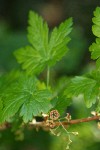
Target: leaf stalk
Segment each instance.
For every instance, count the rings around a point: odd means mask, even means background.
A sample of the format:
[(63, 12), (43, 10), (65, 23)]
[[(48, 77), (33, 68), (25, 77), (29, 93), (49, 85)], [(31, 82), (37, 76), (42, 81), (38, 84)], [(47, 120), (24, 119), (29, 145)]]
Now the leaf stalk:
[(50, 75), (50, 67), (48, 65), (47, 70), (47, 89), (49, 87)]

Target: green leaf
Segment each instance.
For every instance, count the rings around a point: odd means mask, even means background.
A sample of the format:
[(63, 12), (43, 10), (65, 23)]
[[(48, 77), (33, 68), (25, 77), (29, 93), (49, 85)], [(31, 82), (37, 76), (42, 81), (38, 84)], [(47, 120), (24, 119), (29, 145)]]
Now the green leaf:
[(47, 113), (50, 109), (51, 108), (50, 103), (50, 96), (51, 96), (49, 91), (47, 90), (40, 90), (42, 91), (38, 91), (34, 93), (35, 94), (31, 96), (33, 97), (29, 97), (30, 99), (29, 101), (31, 102), (26, 101), (23, 105), (20, 112), (20, 115), (23, 116), (23, 119), (26, 123), (28, 120), (32, 120), (33, 116), (41, 115), (42, 111), (43, 113)]
[(96, 81), (98, 84), (99, 86), (100, 84), (100, 71), (95, 69), (96, 70), (94, 70), (91, 72), (87, 74), (86, 73), (86, 77), (96, 80)]
[(54, 97), (51, 101), (52, 105), (52, 109), (57, 109), (59, 111), (60, 115), (63, 115), (68, 106), (71, 105), (71, 99), (65, 97), (67, 96), (64, 95), (64, 91), (66, 87), (67, 86), (68, 86), (70, 82), (70, 78), (68, 77), (61, 77), (60, 79), (56, 81), (56, 85), (53, 90), (54, 94), (53, 93)]
[(68, 34), (71, 32), (72, 28), (71, 29), (72, 23), (72, 18), (69, 18), (69, 19), (62, 23), (60, 25), (58, 28), (55, 27), (52, 32), (51, 35), (48, 48), (49, 50), (49, 55), (51, 62), (50, 60), (50, 64), (52, 64), (56, 63), (56, 61), (60, 60), (65, 54), (68, 50), (68, 47), (66, 46), (67, 44), (70, 40), (70, 37), (69, 39)]
[[(19, 49), (14, 53), (16, 58), (17, 58), (18, 62), (22, 64), (22, 68), (26, 70), (28, 74), (38, 74), (43, 71), (43, 69), (47, 67), (47, 66), (51, 66), (53, 65), (63, 57), (68, 50), (68, 49), (67, 45), (70, 40), (70, 39), (68, 36), (72, 29), (71, 27), (72, 25), (72, 20), (71, 18), (62, 23), (61, 24), (58, 28), (54, 28), (54, 29), (51, 34), (51, 35), (48, 35), (49, 33), (47, 24), (44, 22), (42, 18), (35, 13), (31, 11), (30, 10), (29, 16), (29, 20), (28, 35), (28, 39), (31, 45)], [(50, 36), (50, 38), (48, 37)]]
[(18, 49), (20, 50), (15, 51), (15, 54), (17, 59), (19, 63), (22, 63), (22, 68), (27, 70), (27, 73), (30, 74), (36, 74), (41, 72), (44, 68), (46, 64), (44, 56), (43, 58), (42, 55), (32, 47), (31, 46), (27, 46), (23, 48)]
[(71, 84), (67, 88), (64, 93), (65, 93), (66, 96), (69, 97), (77, 96), (81, 94), (83, 94), (85, 102), (86, 102), (87, 107), (91, 107), (93, 103), (94, 104), (96, 101), (96, 99), (99, 93), (99, 86), (98, 82), (94, 79), (82, 76), (81, 77), (75, 76), (77, 77), (73, 78)]
[(100, 37), (100, 7), (97, 7), (95, 11), (94, 12), (94, 16), (92, 20), (94, 24), (92, 27), (93, 34), (98, 37)]
[(47, 51), (48, 41), (48, 28), (47, 23), (43, 21), (42, 17), (38, 16), (35, 12), (31, 11), (29, 13), (29, 19), (28, 24), (29, 22), (28, 33), (28, 39), (29, 41), (32, 45), (35, 50), (40, 52), (41, 55), (45, 57), (46, 51)]
[(0, 79), (0, 96), (1, 96), (5, 93), (6, 89), (7, 88), (8, 88), (10, 84), (17, 80), (19, 77), (21, 72), (18, 70), (12, 70), (12, 71), (8, 73), (1, 76)]
[(57, 109), (60, 114), (60, 115), (64, 114), (65, 111), (70, 104), (71, 106), (71, 99), (67, 98), (65, 97), (67, 96), (60, 96), (56, 98), (51, 101), (53, 108), (53, 109)]
[(99, 112), (100, 114), (100, 97), (98, 97), (98, 102), (96, 110), (96, 112)]
[(18, 111), (21, 117), (22, 115), (24, 122), (27, 122), (33, 118), (34, 116), (41, 115), (41, 112), (46, 113), (50, 110), (51, 106), (50, 102), (51, 92), (46, 89), (42, 90), (39, 90), (38, 87), (38, 80), (35, 78), (28, 77), (22, 76), (22, 78), (20, 79), (15, 83), (10, 86), (7, 90), (5, 94), (5, 96), (3, 100), (4, 107), (2, 113), (0, 115), (0, 121), (3, 122), (7, 120), (11, 117), (15, 115)]
[(97, 69), (99, 69), (100, 71), (100, 38), (97, 38), (96, 41), (96, 43), (94, 43), (90, 46), (89, 50), (91, 51), (91, 57), (93, 60), (97, 59), (96, 64)]
[(94, 24), (92, 27), (93, 34), (97, 37), (99, 37), (95, 40), (97, 41), (91, 45), (89, 49), (91, 52), (91, 58), (95, 60), (96, 60), (96, 65), (97, 69), (99, 69), (100, 71), (100, 7), (97, 7), (95, 11), (94, 12), (94, 18), (92, 20)]
[(0, 113), (3, 107), (3, 103), (1, 97), (0, 100)]
[(54, 90), (54, 95), (56, 96), (63, 95), (64, 91), (67, 85), (68, 86), (70, 82), (70, 79), (72, 78), (65, 76), (67, 77), (64, 76), (59, 79), (56, 80), (58, 81), (55, 81), (56, 84), (53, 90)]

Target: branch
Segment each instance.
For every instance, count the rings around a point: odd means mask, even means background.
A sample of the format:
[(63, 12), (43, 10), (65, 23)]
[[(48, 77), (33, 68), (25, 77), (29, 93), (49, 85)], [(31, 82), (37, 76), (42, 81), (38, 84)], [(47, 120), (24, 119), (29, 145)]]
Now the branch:
[[(30, 125), (34, 127), (46, 127), (50, 128), (51, 123), (53, 125), (55, 126), (53, 127), (61, 126), (61, 124), (66, 127), (68, 127), (68, 125), (71, 125), (85, 122), (89, 122), (95, 120), (100, 120), (100, 116), (95, 116), (86, 118), (81, 119), (77, 119), (68, 121), (62, 121), (61, 123), (57, 121), (53, 122), (51, 121), (53, 120), (48, 120), (47, 124), (45, 121), (41, 122), (39, 122), (31, 123)], [(49, 121), (50, 121), (50, 122), (49, 123)]]
[(92, 116), (94, 117), (90, 117), (81, 119), (70, 120), (69, 122), (63, 122), (63, 125), (69, 125), (81, 123), (85, 122), (89, 122), (95, 120), (100, 120), (100, 116)]
[[(77, 119), (68, 121), (63, 121), (60, 123), (59, 121), (48, 120), (48, 122), (44, 121), (40, 122), (32, 122), (28, 124), (27, 125), (28, 127), (43, 128), (48, 129), (53, 128), (59, 126), (61, 126), (61, 124), (65, 127), (68, 127), (70, 125), (77, 124), (81, 123), (88, 122), (95, 120), (100, 120), (100, 116), (94, 116), (92, 117), (85, 118), (81, 119)], [(8, 128), (12, 126), (11, 125), (10, 123), (6, 123), (2, 125), (0, 125), (0, 130), (3, 130)], [(25, 127), (26, 126), (25, 124), (21, 127)], [(54, 125), (52, 127), (49, 125)]]

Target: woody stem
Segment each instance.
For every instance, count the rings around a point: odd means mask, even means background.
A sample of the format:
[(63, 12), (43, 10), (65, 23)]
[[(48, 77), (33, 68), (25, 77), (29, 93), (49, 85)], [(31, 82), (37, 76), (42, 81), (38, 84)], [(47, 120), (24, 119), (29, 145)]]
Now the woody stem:
[[(55, 123), (55, 127), (63, 125), (64, 127), (68, 127), (66, 126), (80, 123), (89, 122), (95, 120), (100, 120), (100, 116), (94, 116), (92, 117), (85, 118), (79, 119), (78, 119), (67, 121), (63, 121), (61, 122), (57, 121), (53, 122)], [(34, 127), (44, 127), (49, 129), (49, 126), (48, 128), (45, 121), (41, 121), (43, 122), (36, 122), (32, 124), (29, 124), (29, 126)], [(6, 123), (2, 125), (0, 125), (0, 130), (3, 130), (12, 126), (11, 125), (10, 123)]]

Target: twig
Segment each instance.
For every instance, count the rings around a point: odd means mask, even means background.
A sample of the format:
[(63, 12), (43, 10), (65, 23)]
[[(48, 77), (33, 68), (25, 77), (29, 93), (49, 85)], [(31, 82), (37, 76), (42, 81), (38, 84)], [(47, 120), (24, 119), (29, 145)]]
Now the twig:
[[(67, 121), (63, 121), (61, 122), (57, 121), (53, 122), (55, 123), (55, 127), (63, 125), (64, 127), (68, 127), (70, 125), (77, 124), (81, 123), (88, 122), (95, 120), (100, 120), (100, 116), (94, 116), (92, 117), (85, 118), (79, 119), (78, 119)], [(31, 124), (31, 126), (36, 127), (45, 127), (49, 128), (46, 123), (47, 122), (42, 121), (44, 122), (37, 122), (33, 124)]]
[[(60, 123), (59, 121), (55, 121), (55, 123), (54, 121), (55, 127), (60, 126), (61, 126), (61, 123), (64, 127), (68, 127), (70, 125), (77, 124), (81, 123), (88, 122), (96, 120), (100, 120), (100, 116), (95, 116), (86, 118), (78, 119), (67, 121), (63, 121)], [(47, 125), (45, 121), (41, 121), (43, 122), (35, 122), (30, 124), (30, 122), (27, 126), (31, 127), (40, 128), (44, 128), (48, 129), (51, 127), (47, 126)], [(7, 123), (0, 125), (0, 130), (3, 130), (8, 128), (12, 126), (11, 125), (10, 123)], [(27, 125), (22, 125), (25, 126)]]
[(63, 125), (69, 125), (81, 123), (85, 122), (89, 122), (95, 120), (100, 120), (100, 116), (92, 116), (94, 117), (90, 117), (81, 119), (70, 120), (69, 122), (65, 122), (64, 120)]

